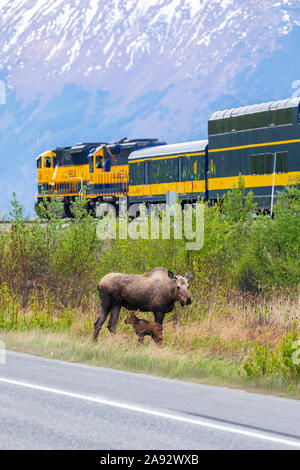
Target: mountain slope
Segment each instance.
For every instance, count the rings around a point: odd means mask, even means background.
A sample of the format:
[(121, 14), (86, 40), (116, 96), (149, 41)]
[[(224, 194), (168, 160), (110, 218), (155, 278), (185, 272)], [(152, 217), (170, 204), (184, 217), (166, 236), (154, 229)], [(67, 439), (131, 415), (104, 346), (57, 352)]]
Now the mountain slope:
[(34, 156), (45, 149), (86, 140), (110, 140), (124, 137), (158, 136), (170, 142), (205, 137), (207, 116), (215, 109), (286, 97), (292, 93), (292, 82), (300, 78), (300, 69), (295, 56), (299, 42), (300, 11), (299, 0), (247, 0), (48, 0), (2, 0), (0, 8), (0, 78), (6, 82), (8, 90), (6, 105), (0, 105), (0, 119), (1, 159), (4, 175), (11, 177), (0, 186), (0, 207), (6, 208), (10, 193), (15, 187), (28, 207), (32, 205), (35, 188)]

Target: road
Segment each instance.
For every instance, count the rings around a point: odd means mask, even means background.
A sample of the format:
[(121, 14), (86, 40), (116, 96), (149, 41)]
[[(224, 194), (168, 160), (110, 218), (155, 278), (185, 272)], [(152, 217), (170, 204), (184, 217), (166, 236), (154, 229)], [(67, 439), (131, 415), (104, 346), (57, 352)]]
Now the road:
[(249, 393), (244, 391), (185, 382), (66, 362), (7, 351), (6, 365), (0, 365), (0, 449), (181, 449), (185, 450), (218, 449), (300, 449), (300, 401)]

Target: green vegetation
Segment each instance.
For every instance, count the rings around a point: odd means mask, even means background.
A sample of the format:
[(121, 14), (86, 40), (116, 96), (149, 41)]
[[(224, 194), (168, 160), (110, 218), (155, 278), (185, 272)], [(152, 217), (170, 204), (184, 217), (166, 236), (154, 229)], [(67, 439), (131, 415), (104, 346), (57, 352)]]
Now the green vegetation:
[[(12, 348), (55, 357), (176, 377), (247, 387), (258, 386), (265, 389), (299, 396), (300, 378), (300, 365), (295, 362), (295, 343), (299, 337), (300, 226), (300, 185), (288, 187), (278, 198), (274, 210), (274, 218), (258, 214), (254, 219), (255, 207), (252, 193), (245, 194), (244, 182), (241, 176), (238, 186), (214, 207), (204, 206), (205, 234), (203, 249), (196, 251), (186, 251), (186, 239), (175, 240), (172, 228), (170, 240), (99, 240), (97, 236), (97, 222), (86, 212), (83, 202), (77, 201), (73, 208), (75, 218), (69, 223), (59, 219), (60, 202), (55, 198), (50, 205), (40, 206), (42, 218), (28, 223), (22, 208), (14, 196), (12, 203), (11, 224), (0, 231), (0, 337)], [(176, 308), (177, 324), (173, 320), (173, 314), (167, 315), (164, 327), (165, 347), (161, 349), (155, 347), (149, 338), (144, 345), (137, 345), (134, 333), (130, 326), (124, 324), (122, 312), (116, 336), (112, 339), (105, 328), (101, 331), (98, 345), (92, 342), (93, 323), (97, 317), (98, 304), (97, 283), (102, 276), (111, 271), (140, 273), (148, 271), (157, 266), (164, 266), (177, 273), (183, 273), (188, 269), (191, 274), (191, 291), (195, 301), (188, 308)]]

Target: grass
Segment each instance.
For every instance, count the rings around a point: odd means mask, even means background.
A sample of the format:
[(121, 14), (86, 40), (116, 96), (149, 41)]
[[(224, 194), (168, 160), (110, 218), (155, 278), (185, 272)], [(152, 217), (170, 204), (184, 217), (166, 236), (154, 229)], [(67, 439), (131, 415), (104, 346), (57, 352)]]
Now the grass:
[[(300, 383), (298, 374), (295, 378), (283, 375), (281, 363), (279, 369), (269, 374), (260, 373), (247, 375), (244, 366), (251, 356), (254, 347), (267, 348), (268, 353), (280, 348), (284, 337), (290, 334), (292, 322), (299, 311), (298, 300), (293, 303), (283, 298), (277, 298), (266, 304), (261, 300), (255, 305), (248, 302), (244, 305), (235, 299), (222, 302), (216, 297), (205, 314), (199, 317), (199, 302), (179, 316), (179, 325), (174, 326), (171, 315), (167, 317), (164, 325), (165, 347), (158, 348), (148, 336), (142, 344), (137, 344), (137, 339), (131, 327), (123, 322), (124, 312), (118, 325), (117, 334), (112, 337), (105, 327), (101, 330), (98, 343), (92, 342), (92, 325), (95, 314), (89, 315), (81, 311), (72, 314), (73, 319), (68, 331), (62, 328), (58, 318), (48, 327), (37, 327), (20, 330), (12, 329), (0, 332), (0, 339), (5, 342), (7, 348), (45, 357), (100, 366), (197, 382), (241, 388), (254, 391), (296, 398), (300, 399)], [(260, 368), (261, 357), (254, 356), (253, 365)], [(50, 323), (43, 319), (42, 326)], [(54, 325), (58, 320), (59, 329)], [(30, 311), (25, 316), (30, 316)]]

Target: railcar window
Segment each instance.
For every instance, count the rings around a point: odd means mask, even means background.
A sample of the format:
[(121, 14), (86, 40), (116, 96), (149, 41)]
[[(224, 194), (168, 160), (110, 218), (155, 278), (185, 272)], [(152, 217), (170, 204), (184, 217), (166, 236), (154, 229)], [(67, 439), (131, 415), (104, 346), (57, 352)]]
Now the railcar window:
[(178, 181), (179, 179), (178, 165), (179, 159), (177, 158), (174, 158), (166, 160), (167, 166), (167, 176), (169, 181)]
[[(273, 154), (269, 153), (263, 154), (251, 155), (251, 174), (269, 174), (273, 173), (273, 164), (274, 160)], [(276, 155), (276, 173), (288, 172), (288, 152), (287, 151), (283, 152), (278, 152)]]
[(172, 182), (173, 181), (178, 181), (178, 158), (168, 158), (166, 159), (149, 161), (149, 183), (151, 184)]
[(213, 120), (211, 121), (209, 121), (208, 124), (208, 131), (209, 135), (214, 135), (216, 133), (215, 130), (215, 121)]
[(246, 114), (248, 115), (245, 115), (245, 128), (247, 129), (251, 129), (253, 127), (252, 122), (252, 116), (254, 115), (250, 114)]
[(278, 109), (276, 115), (276, 123), (277, 125), (281, 125), (285, 124), (285, 109)]
[(272, 162), (273, 162), (272, 154), (270, 153), (266, 154), (265, 155), (265, 173), (268, 174), (272, 173), (273, 171), (273, 166)]
[(256, 155), (251, 155), (251, 174), (255, 175), (256, 173), (257, 175), (257, 160)]
[(258, 155), (257, 156), (257, 162), (258, 160), (257, 166), (258, 170), (258, 174), (263, 174), (265, 173), (264, 168), (264, 154), (260, 154)]
[(283, 166), (283, 170), (284, 172), (288, 172), (288, 153), (286, 150), (284, 153)]
[(237, 129), (237, 116), (231, 116), (230, 121), (230, 130), (232, 131), (236, 131)]
[(288, 152), (278, 152), (276, 156), (276, 172), (279, 173), (284, 173), (288, 172)]
[(278, 173), (282, 173), (283, 171), (283, 154), (284, 153), (280, 152), (278, 154), (277, 152), (276, 159), (276, 172)]
[(219, 119), (215, 121), (216, 125), (215, 123), (216, 127), (216, 133), (218, 134), (223, 133), (223, 119)]
[(257, 127), (265, 127), (269, 125), (269, 116), (267, 111), (266, 111), (259, 113), (259, 117), (258, 120), (259, 126)]
[(293, 123), (293, 108), (287, 108), (286, 111), (286, 123), (289, 124)]
[(229, 132), (230, 128), (230, 118), (224, 118), (223, 123), (223, 131), (225, 132)]
[(190, 157), (186, 157), (182, 158), (182, 166), (181, 164), (182, 172), (182, 181), (184, 181), (199, 180), (204, 179), (204, 170), (202, 162), (201, 156), (192, 156)]
[[(272, 109), (269, 111), (256, 112), (256, 113), (234, 116), (227, 118), (210, 121), (208, 125), (210, 135), (215, 134), (226, 133), (232, 131), (248, 130), (258, 128), (266, 127), (270, 125), (278, 125), (293, 124), (293, 108), (283, 108), (281, 109)], [(300, 121), (300, 107), (299, 109), (298, 123)]]
[(277, 112), (276, 114), (276, 109), (272, 110), (270, 110), (270, 124), (272, 125), (276, 125), (277, 123), (276, 116)]
[(254, 113), (253, 116), (253, 126), (251, 127), (256, 128), (262, 127), (260, 125), (260, 113)]
[(141, 185), (145, 184), (145, 166), (144, 162), (137, 162), (130, 164), (130, 183), (133, 185)]
[(244, 130), (246, 129), (245, 124), (245, 115), (239, 115), (237, 118), (237, 130)]

